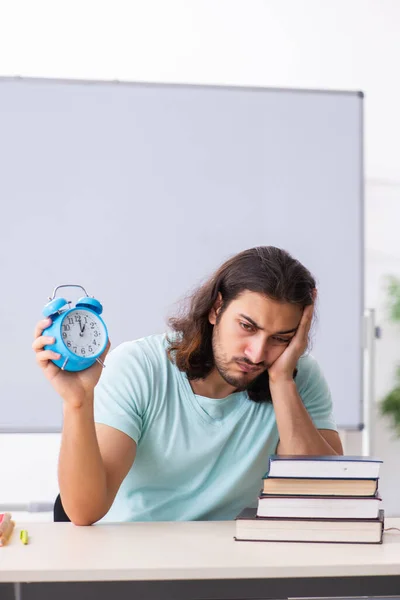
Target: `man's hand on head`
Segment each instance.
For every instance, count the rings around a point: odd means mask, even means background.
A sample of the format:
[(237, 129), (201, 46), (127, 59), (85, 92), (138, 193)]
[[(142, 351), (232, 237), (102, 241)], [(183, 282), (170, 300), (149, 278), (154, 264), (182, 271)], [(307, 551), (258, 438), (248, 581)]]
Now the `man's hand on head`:
[(314, 303), (304, 308), (301, 320), (296, 333), (285, 350), (271, 366), (268, 370), (270, 384), (274, 385), (279, 382), (292, 381), (294, 372), (298, 361), (307, 348), (309, 332), (311, 327), (313, 316), (317, 290), (314, 290), (313, 298)]

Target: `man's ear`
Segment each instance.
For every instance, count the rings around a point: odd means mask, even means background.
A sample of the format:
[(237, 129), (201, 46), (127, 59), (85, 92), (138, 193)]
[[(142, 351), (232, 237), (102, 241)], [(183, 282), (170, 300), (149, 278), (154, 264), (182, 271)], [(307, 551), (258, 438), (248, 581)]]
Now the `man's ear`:
[(222, 307), (223, 302), (221, 293), (219, 292), (216, 300), (209, 314), (209, 320), (210, 324), (215, 325), (217, 320), (218, 314), (220, 311)]

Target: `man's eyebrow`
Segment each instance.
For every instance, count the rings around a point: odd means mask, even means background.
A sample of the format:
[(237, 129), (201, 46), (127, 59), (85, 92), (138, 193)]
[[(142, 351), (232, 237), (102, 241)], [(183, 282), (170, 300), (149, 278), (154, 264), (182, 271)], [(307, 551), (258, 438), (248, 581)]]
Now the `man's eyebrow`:
[[(244, 314), (239, 314), (239, 316), (245, 319), (250, 323), (257, 329), (260, 330), (264, 330), (264, 328), (263, 328), (256, 323), (253, 319), (248, 316)], [(273, 335), (282, 335), (294, 333), (297, 331), (297, 327), (289, 330), (277, 332)]]
[(263, 328), (256, 323), (253, 319), (248, 316), (244, 314), (239, 314), (239, 316), (245, 319), (255, 327), (255, 328), (260, 330), (264, 330), (264, 328)]

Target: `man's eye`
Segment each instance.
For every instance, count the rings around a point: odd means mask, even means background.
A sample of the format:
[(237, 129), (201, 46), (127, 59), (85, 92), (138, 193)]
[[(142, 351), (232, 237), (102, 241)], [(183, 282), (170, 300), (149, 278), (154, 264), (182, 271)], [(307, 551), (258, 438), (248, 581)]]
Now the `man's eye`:
[(246, 331), (252, 331), (253, 329), (253, 327), (249, 324), (242, 322), (240, 322), (240, 326)]
[(291, 338), (290, 339), (277, 337), (276, 336), (272, 338), (274, 339), (274, 340), (280, 343), (289, 343)]

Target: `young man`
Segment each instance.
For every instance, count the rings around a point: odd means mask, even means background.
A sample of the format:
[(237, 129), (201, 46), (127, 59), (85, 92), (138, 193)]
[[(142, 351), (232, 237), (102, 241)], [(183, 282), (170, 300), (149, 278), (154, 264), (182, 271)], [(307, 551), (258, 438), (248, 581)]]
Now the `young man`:
[(41, 335), (49, 321), (41, 321), (37, 326), (33, 345), (39, 365), (63, 400), (64, 418), (59, 465), (59, 484), (64, 510), (76, 525), (92, 524), (107, 515), (107, 521), (231, 520), (246, 506), (256, 505), (262, 478), (267, 468), (269, 455), (274, 453), (319, 455), (342, 454), (342, 448), (333, 418), (330, 392), (316, 361), (306, 354), (316, 294), (315, 280), (306, 268), (284, 251), (273, 247), (259, 247), (244, 251), (229, 260), (192, 296), (185, 312), (178, 318), (170, 319), (171, 332), (121, 344), (107, 356), (104, 373), (97, 363), (86, 371), (75, 373), (61, 371), (51, 361), (55, 354), (42, 348), (53, 341)]

